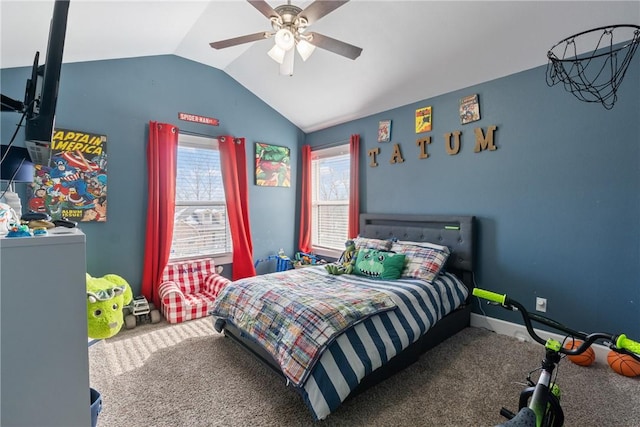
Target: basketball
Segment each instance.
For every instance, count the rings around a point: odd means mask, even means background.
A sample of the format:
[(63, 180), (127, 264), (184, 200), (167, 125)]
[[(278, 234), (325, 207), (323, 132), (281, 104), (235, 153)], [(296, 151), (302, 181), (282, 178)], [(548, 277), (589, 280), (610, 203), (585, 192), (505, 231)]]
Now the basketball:
[(621, 375), (629, 377), (633, 377), (640, 376), (640, 363), (628, 355), (618, 353), (614, 351), (609, 351), (607, 358), (608, 363), (612, 370)]
[[(572, 362), (578, 365), (583, 366), (588, 366), (592, 365), (595, 361), (595, 351), (590, 347), (581, 354), (577, 355), (567, 355), (567, 358)], [(582, 343), (582, 341), (577, 340), (566, 343), (564, 347), (568, 349), (578, 348)]]

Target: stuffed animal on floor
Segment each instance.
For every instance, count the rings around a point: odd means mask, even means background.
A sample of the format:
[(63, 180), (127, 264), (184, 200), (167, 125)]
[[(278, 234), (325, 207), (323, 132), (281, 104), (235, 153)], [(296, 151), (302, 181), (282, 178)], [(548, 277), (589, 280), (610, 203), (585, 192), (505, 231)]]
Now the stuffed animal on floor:
[(347, 240), (345, 243), (345, 250), (340, 257), (337, 262), (325, 265), (325, 269), (332, 275), (349, 274), (353, 273), (353, 269), (356, 258), (356, 248), (354, 240)]
[(133, 298), (133, 294), (131, 288), (126, 280), (119, 276), (114, 274), (108, 274), (100, 278), (95, 278), (86, 273), (87, 303), (88, 335), (90, 338), (99, 339), (109, 338), (117, 334), (124, 324), (123, 307), (129, 304)]

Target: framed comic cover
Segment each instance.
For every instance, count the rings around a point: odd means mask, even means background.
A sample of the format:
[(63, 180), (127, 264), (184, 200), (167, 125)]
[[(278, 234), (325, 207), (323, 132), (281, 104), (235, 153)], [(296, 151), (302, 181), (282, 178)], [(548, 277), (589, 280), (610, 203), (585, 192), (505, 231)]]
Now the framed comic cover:
[(78, 222), (107, 222), (107, 135), (83, 131), (55, 128), (52, 137), (51, 165), (36, 165), (34, 179), (30, 186), (28, 205), (30, 211), (46, 213), (54, 220), (63, 218)]
[(432, 106), (416, 109), (415, 120), (415, 127), (416, 133), (428, 132), (432, 130)]
[(263, 143), (255, 143), (255, 184), (259, 186), (286, 187), (291, 187), (290, 152), (290, 148)]
[(391, 120), (384, 120), (379, 122), (378, 131), (378, 142), (388, 142), (390, 141), (391, 129)]
[(474, 94), (463, 98), (460, 101), (460, 110), (459, 108), (461, 124), (464, 124), (480, 120), (480, 112), (478, 99), (478, 95)]

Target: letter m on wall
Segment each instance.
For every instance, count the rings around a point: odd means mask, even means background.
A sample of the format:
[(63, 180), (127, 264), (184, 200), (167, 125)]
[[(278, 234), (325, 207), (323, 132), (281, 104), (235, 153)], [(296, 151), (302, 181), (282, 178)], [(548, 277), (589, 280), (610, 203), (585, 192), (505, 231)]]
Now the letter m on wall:
[(474, 152), (479, 152), (483, 150), (487, 150), (493, 151), (498, 148), (494, 145), (494, 133), (497, 129), (497, 126), (493, 125), (487, 128), (486, 137), (483, 133), (482, 128), (475, 128), (474, 130), (476, 138), (476, 142)]

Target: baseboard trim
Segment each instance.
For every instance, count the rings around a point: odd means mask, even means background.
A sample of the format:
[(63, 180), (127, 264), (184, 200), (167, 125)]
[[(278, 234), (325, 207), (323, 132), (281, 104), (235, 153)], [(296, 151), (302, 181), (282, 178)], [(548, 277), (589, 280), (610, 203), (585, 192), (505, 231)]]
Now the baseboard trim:
[[(472, 313), (470, 321), (470, 326), (475, 327), (484, 328), (495, 332), (501, 335), (505, 335), (514, 337), (520, 341), (533, 342), (524, 325), (517, 324), (490, 317)], [(610, 350), (608, 347), (594, 343), (592, 347), (595, 353), (597, 363), (607, 364), (607, 356)], [(564, 338), (564, 336), (535, 328), (533, 329), (544, 339), (552, 338), (562, 342)]]

